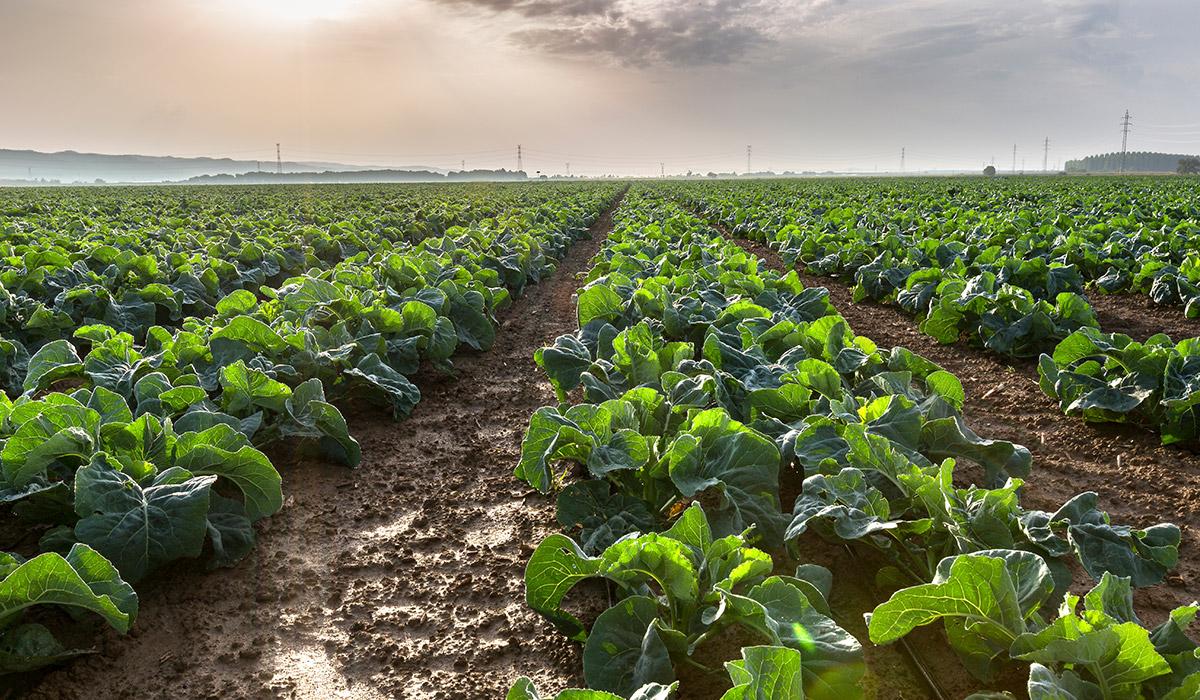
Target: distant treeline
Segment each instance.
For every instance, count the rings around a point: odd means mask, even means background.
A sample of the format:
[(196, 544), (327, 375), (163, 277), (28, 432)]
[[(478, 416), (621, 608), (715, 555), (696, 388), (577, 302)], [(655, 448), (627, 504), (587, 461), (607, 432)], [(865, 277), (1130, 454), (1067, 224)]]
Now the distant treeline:
[(527, 175), (524, 171), (489, 170), (454, 171), (445, 174), (424, 170), (384, 170), (297, 172), (277, 173), (262, 171), (234, 174), (203, 175), (189, 178), (183, 182), (190, 184), (235, 184), (357, 183), (410, 182), (481, 181), (514, 180), (527, 180)]
[[(1188, 155), (1138, 151), (1125, 154), (1124, 172), (1145, 173), (1153, 173), (1176, 172), (1182, 159), (1196, 157)], [(1122, 153), (1117, 152), (1090, 156), (1080, 159), (1067, 161), (1065, 168), (1068, 173), (1109, 173), (1121, 171)]]

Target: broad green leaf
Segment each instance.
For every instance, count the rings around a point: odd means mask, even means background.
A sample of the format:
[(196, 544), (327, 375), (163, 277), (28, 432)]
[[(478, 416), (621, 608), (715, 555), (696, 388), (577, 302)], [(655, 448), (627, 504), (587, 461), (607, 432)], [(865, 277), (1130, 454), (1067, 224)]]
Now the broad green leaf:
[(782, 516), (780, 512), (778, 475), (781, 454), (772, 441), (732, 420), (719, 408), (694, 415), (688, 432), (677, 437), (664, 454), (672, 481), (685, 498), (714, 499), (706, 512), (718, 536), (739, 533), (754, 525), (767, 543), (775, 544), (782, 540)]
[(1023, 634), (1012, 647), (1013, 658), (1045, 664), (1070, 664), (1085, 670), (1099, 686), (1121, 696), (1135, 697), (1134, 690), (1142, 682), (1170, 672), (1170, 667), (1165, 659), (1154, 650), (1147, 631), (1136, 623), (1129, 622), (1116, 624), (1100, 629), (1091, 629), (1089, 625), (1075, 623), (1071, 618), (1061, 619), (1044, 630), (1035, 634)]
[(199, 556), (204, 542), (210, 490), (217, 476), (190, 477), (183, 469), (174, 468), (161, 473), (146, 487), (109, 465), (106, 455), (98, 453), (90, 464), (80, 469), (75, 476), (75, 509), (81, 519), (75, 524), (75, 534), (79, 541), (89, 545), (113, 562), (126, 580), (136, 582), (152, 571), (173, 560)]
[(173, 465), (197, 476), (214, 475), (228, 480), (243, 493), (246, 514), (252, 521), (277, 513), (283, 503), (281, 477), (269, 460), (263, 453), (251, 446), (248, 439), (228, 425), (218, 424), (202, 432), (182, 434), (176, 441)]
[(210, 507), (207, 516), (207, 532), (213, 551), (210, 568), (234, 565), (251, 551), (256, 541), (251, 519), (247, 517), (243, 503), (212, 493), (210, 497)]
[[(581, 689), (565, 689), (552, 698), (540, 695), (531, 679), (522, 676), (512, 687), (505, 696), (505, 700), (626, 700), (621, 696), (601, 690)], [(629, 696), (628, 700), (670, 700), (679, 684), (664, 685), (653, 683), (642, 687)]]
[(1024, 477), (1029, 475), (1033, 458), (1027, 448), (1007, 441), (980, 438), (968, 427), (960, 416), (925, 421), (921, 431), (921, 452), (931, 459), (959, 458), (964, 457), (977, 463), (985, 469), (988, 485), (998, 485), (1010, 477)]
[[(802, 672), (804, 653), (791, 648), (778, 646), (749, 646), (741, 649), (742, 660), (726, 662), (726, 669), (734, 686), (722, 696), (721, 700), (801, 700), (806, 697)], [(856, 693), (851, 691), (847, 698), (861, 697), (861, 691)]]
[(819, 611), (799, 588), (781, 577), (772, 577), (750, 590), (743, 598), (735, 596), (731, 599), (732, 608), (743, 616), (741, 621), (762, 633), (774, 644), (799, 650), (804, 661), (802, 670), (806, 697), (832, 700), (855, 695), (865, 670), (862, 647), (857, 640), (830, 618)]
[(215, 306), (218, 314), (224, 317), (229, 317), (250, 313), (258, 304), (257, 299), (253, 293), (243, 289), (239, 289), (234, 291), (217, 302)]
[(65, 648), (53, 635), (49, 630), (40, 624), (27, 623), (0, 631), (0, 675), (32, 671), (92, 652), (88, 650)]
[(91, 611), (101, 616), (112, 627), (122, 633), (127, 632), (135, 617), (137, 610), (137, 597), (130, 586), (121, 579), (116, 570), (104, 557), (85, 544), (76, 544), (65, 557), (55, 553), (44, 553), (25, 562), (8, 572), (0, 582), (0, 628), (9, 623), (24, 609), (39, 605), (54, 605)]
[(577, 305), (578, 313), (578, 323), (581, 328), (594, 320), (599, 319), (612, 323), (617, 322), (624, 313), (623, 302), (620, 296), (610, 288), (602, 284), (597, 284), (589, 287), (579, 294)]
[(403, 375), (385, 364), (376, 353), (371, 353), (361, 359), (355, 367), (346, 370), (346, 374), (360, 378), (383, 393), (389, 400), (393, 409), (393, 416), (398, 419), (406, 417), (420, 400), (420, 390)]
[(74, 348), (67, 340), (59, 339), (45, 344), (29, 358), (27, 372), (22, 387), (28, 394), (45, 388), (62, 378), (83, 374), (83, 364)]
[(308, 437), (319, 440), (323, 453), (330, 458), (348, 466), (357, 466), (361, 458), (361, 449), (357, 441), (351, 436), (345, 419), (336, 407), (325, 401), (324, 387), (320, 379), (312, 378), (298, 385), (285, 403), (288, 415), (293, 421), (283, 425), (280, 430), (284, 436)]
[(557, 500), (557, 519), (560, 525), (570, 531), (577, 527), (581, 529), (578, 539), (583, 551), (596, 555), (625, 535), (652, 531), (655, 523), (653, 515), (643, 500), (621, 493), (613, 493), (608, 481), (592, 479), (572, 484), (563, 489)]
[[(989, 556), (961, 555), (950, 559), (949, 566), (940, 566), (934, 582), (899, 590), (871, 613), (868, 626), (871, 640), (878, 644), (888, 644), (908, 634), (913, 628), (944, 619), (953, 645), (977, 676), (990, 676), (993, 661), (1007, 652), (1010, 645), (1027, 630), (1018, 595), (1017, 584), (1003, 558)], [(1029, 574), (1042, 579), (1050, 579), (1049, 571), (1043, 563), (1041, 571)]]
[(563, 598), (579, 581), (596, 575), (600, 570), (600, 561), (585, 554), (574, 541), (564, 535), (554, 534), (544, 539), (535, 550), (526, 566), (525, 573), (526, 601), (531, 608), (549, 619), (562, 633), (580, 642), (586, 637), (586, 629), (578, 619), (560, 608)]
[(584, 675), (589, 687), (607, 691), (623, 696), (631, 694), (648, 683), (671, 684), (675, 679), (674, 669), (667, 649), (654, 623), (658, 616), (658, 604), (652, 597), (632, 596), (622, 600), (598, 616), (585, 643), (583, 654)]
[(234, 415), (244, 415), (260, 408), (276, 413), (285, 413), (286, 403), (292, 392), (287, 385), (272, 379), (260, 370), (249, 368), (242, 360), (222, 369), (220, 382), (223, 390), (221, 400), (224, 410)]
[(251, 316), (240, 315), (233, 318), (210, 336), (210, 342), (223, 340), (241, 343), (255, 352), (278, 353), (287, 347), (286, 341), (274, 330), (264, 322)]
[(682, 606), (690, 607), (696, 603), (699, 595), (699, 583), (696, 570), (689, 551), (685, 545), (665, 534), (650, 533), (637, 537), (628, 537), (617, 542), (604, 551), (600, 557), (599, 570), (604, 576), (630, 589), (646, 584), (652, 584), (663, 593), (677, 610)]
[(89, 460), (96, 446), (95, 442), (99, 432), (100, 414), (75, 402), (71, 404), (49, 404), (45, 402), (34, 402), (23, 407), (37, 412), (22, 423), (4, 443), (0, 453), (4, 474), (8, 482), (17, 487), (23, 487), (36, 477), (45, 475), (48, 467), (59, 461), (68, 460), (76, 465)]
[(1071, 670), (1064, 670), (1060, 676), (1046, 666), (1034, 662), (1031, 666), (1027, 689), (1031, 700), (1103, 700), (1104, 696), (1100, 688), (1094, 684), (1084, 680)]
[(898, 521), (890, 518), (890, 503), (879, 490), (867, 484), (860, 470), (852, 468), (847, 468), (835, 475), (816, 474), (805, 479), (793, 511), (792, 520), (785, 533), (785, 538), (789, 540), (800, 536), (815, 521), (827, 525), (837, 537), (848, 541), (863, 538), (872, 533), (897, 527)]

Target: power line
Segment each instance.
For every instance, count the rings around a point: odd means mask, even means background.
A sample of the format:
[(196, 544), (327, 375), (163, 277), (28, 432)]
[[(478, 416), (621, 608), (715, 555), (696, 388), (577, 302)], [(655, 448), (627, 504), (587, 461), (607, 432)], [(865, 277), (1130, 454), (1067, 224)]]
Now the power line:
[(1175, 130), (1196, 131), (1200, 131), (1200, 123), (1167, 125), (1139, 123), (1139, 127), (1146, 129), (1159, 130)]
[[(1161, 137), (1184, 137), (1193, 136), (1200, 133), (1200, 129), (1190, 129), (1186, 130), (1174, 130), (1170, 131), (1156, 130), (1149, 130), (1152, 135), (1156, 134)], [(1146, 129), (1145, 125), (1139, 123), (1139, 128), (1142, 128), (1145, 133)]]
[(522, 147), (519, 143), (517, 146), (517, 172), (523, 172), (522, 151)]
[(1129, 109), (1126, 109), (1122, 123), (1122, 140), (1121, 157), (1120, 172), (1124, 173), (1125, 171), (1127, 154), (1127, 140), (1130, 127), (1131, 126)]
[(597, 160), (614, 163), (651, 164), (656, 164), (661, 161), (675, 163), (696, 160), (704, 160), (729, 159), (738, 157), (739, 152), (729, 152), (710, 154), (660, 157), (660, 160), (655, 160), (651, 157), (610, 155), (582, 155), (576, 152), (569, 153), (561, 151), (538, 149), (525, 149), (532, 154), (542, 156), (569, 157), (573, 160)]
[(293, 149), (293, 152), (298, 152), (316, 156), (338, 156), (376, 158), (460, 158), (466, 156), (500, 156), (511, 155), (511, 146), (503, 148), (469, 151), (435, 152), (416, 152), (392, 153), (379, 151), (365, 152), (328, 151), (308, 148)]
[[(1200, 143), (1200, 136), (1193, 138), (1174, 139), (1143, 135), (1142, 139), (1144, 143), (1177, 144), (1193, 144)], [(1140, 123), (1138, 127), (1142, 127)]]

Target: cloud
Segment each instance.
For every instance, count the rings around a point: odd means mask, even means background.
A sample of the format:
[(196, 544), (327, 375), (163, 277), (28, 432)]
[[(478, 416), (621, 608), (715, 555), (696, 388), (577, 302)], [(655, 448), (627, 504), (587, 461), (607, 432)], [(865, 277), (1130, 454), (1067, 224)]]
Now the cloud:
[(495, 13), (506, 13), (537, 22), (536, 26), (515, 30), (510, 37), (518, 46), (559, 56), (601, 60), (628, 66), (648, 66), (662, 64), (681, 67), (730, 64), (772, 44), (803, 26), (807, 19), (823, 8), (842, 4), (842, 0), (564, 0), (433, 0), (463, 10), (480, 9)]
[(880, 0), (615, 0), (429, 0), (436, 4), (457, 8), (461, 12), (483, 12), (515, 18), (524, 24), (507, 35), (517, 47), (556, 56), (636, 67), (705, 67), (769, 60), (772, 53), (802, 45), (831, 55), (840, 54), (852, 64), (875, 60), (879, 71), (888, 75), (908, 63), (932, 63), (981, 53), (989, 47), (1038, 44), (1045, 51), (1070, 55), (1078, 64), (1085, 54), (1098, 53), (1125, 34), (1119, 0), (1048, 0), (1042, 5), (1018, 6), (996, 1), (962, 4), (957, 0), (913, 0), (903, 5)]
[(1120, 27), (1120, 8), (1117, 0), (1058, 0), (1047, 5), (1054, 15), (1052, 25), (1065, 40), (1087, 40), (1110, 39), (1118, 36)]
[(436, 3), (466, 9), (475, 8), (498, 12), (513, 12), (528, 18), (556, 17), (565, 18), (573, 18), (604, 15), (613, 10), (618, 3), (618, 0), (434, 0)]
[(687, 11), (688, 18), (673, 17), (669, 22), (656, 18), (643, 18), (617, 15), (569, 25), (522, 30), (513, 34), (514, 41), (522, 46), (558, 55), (607, 59), (626, 65), (643, 66), (663, 63), (682, 66), (697, 66), (729, 63), (767, 42), (767, 36), (759, 29), (705, 8)]

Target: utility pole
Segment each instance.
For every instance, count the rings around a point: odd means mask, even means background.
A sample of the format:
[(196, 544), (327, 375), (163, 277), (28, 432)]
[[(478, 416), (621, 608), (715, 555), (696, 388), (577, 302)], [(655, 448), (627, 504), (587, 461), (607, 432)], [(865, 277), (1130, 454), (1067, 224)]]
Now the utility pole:
[(1014, 175), (1016, 172), (1017, 146), (1014, 143), (1013, 149), (1012, 164), (1012, 169), (1011, 171)]
[(522, 146), (518, 143), (517, 150), (517, 172), (523, 171), (522, 152)]
[(256, 161), (256, 172), (260, 172), (261, 170), (261, 161)]
[(900, 171), (903, 173), (905, 170), (906, 147), (902, 147), (901, 151), (900, 162)]
[(746, 170), (747, 175), (752, 172), (751, 163), (751, 157), (752, 149), (751, 145), (747, 145), (746, 150), (747, 163)]
[(660, 162), (660, 178), (665, 179), (665, 164), (662, 162)]
[(282, 174), (282, 164), (281, 157), (280, 144), (278, 143), (276, 144), (277, 156), (277, 174)]
[(460, 160), (460, 170), (464, 172), (465, 172), (465, 159)]
[(571, 176), (570, 167), (570, 163), (566, 161), (566, 174), (568, 178)]
[(1127, 109), (1124, 114), (1122, 125), (1122, 143), (1120, 169), (1121, 173), (1125, 173), (1127, 152), (1127, 139), (1131, 124), (1129, 110)]
[(1049, 140), (1047, 136), (1044, 141), (1043, 169), (1045, 173), (1048, 169), (1048, 158)]

